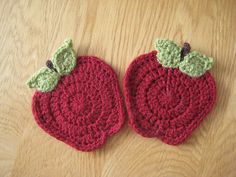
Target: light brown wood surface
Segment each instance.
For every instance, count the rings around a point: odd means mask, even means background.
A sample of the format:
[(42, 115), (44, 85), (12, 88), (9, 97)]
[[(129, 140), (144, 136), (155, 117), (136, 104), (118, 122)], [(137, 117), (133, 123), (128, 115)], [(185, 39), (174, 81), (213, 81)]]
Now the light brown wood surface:
[[(232, 177), (236, 177), (236, 55), (236, 0), (209, 1), (203, 0), (184, 1), (180, 0), (173, 1), (169, 0), (77, 0), (0, 0), (0, 7), (0, 107), (0, 177), (98, 177)], [(216, 63), (211, 71), (216, 80), (218, 92), (217, 97), (217, 102), (214, 109), (201, 125), (185, 143), (176, 147), (167, 145), (156, 139), (149, 139), (139, 136), (126, 125), (122, 129), (119, 133), (109, 139), (104, 147), (94, 152), (86, 153), (77, 151), (43, 132), (36, 124), (31, 112), (31, 98), (34, 92), (26, 87), (25, 82), (32, 74), (45, 64), (45, 62), (66, 37), (71, 37), (78, 55), (94, 55), (102, 58), (113, 67), (118, 75), (121, 87), (122, 79), (129, 64), (136, 56), (154, 50), (153, 43), (157, 37), (173, 39), (179, 43), (188, 41), (194, 49), (214, 57)]]

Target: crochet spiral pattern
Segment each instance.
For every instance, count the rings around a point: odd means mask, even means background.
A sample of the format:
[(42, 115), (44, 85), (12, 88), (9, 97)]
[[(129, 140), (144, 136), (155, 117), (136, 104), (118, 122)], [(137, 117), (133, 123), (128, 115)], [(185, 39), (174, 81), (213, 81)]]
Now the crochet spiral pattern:
[(106, 139), (120, 130), (124, 122), (124, 107), (123, 102), (119, 88), (117, 77), (113, 70), (106, 64), (96, 57), (82, 56), (77, 58), (77, 63), (75, 69), (68, 75), (62, 76), (54, 90), (49, 92), (36, 91), (33, 97), (32, 108), (35, 119), (38, 124), (41, 128), (52, 136), (64, 142), (81, 151), (91, 151), (98, 148), (105, 143)]
[(145, 137), (155, 137), (159, 138), (164, 142), (168, 144), (175, 145), (182, 143), (199, 125), (209, 112), (211, 111), (216, 98), (216, 88), (214, 79), (208, 71), (202, 76), (194, 78), (182, 73), (178, 68), (167, 68), (162, 66), (157, 59), (157, 51), (153, 51), (153, 52), (139, 56), (131, 63), (126, 73), (124, 80), (124, 89), (127, 108), (129, 116), (129, 125), (138, 133)]

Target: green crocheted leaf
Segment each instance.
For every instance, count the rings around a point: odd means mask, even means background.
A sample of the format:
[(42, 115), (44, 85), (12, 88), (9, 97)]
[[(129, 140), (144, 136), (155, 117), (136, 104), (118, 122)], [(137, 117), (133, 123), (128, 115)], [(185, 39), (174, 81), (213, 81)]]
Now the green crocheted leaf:
[(157, 50), (157, 56), (159, 63), (160, 63), (165, 67), (177, 68), (179, 66), (181, 54), (181, 48), (176, 44), (172, 41), (167, 39), (157, 39), (155, 43), (155, 46)]
[(58, 49), (55, 53), (52, 58), (52, 62), (55, 68), (60, 75), (64, 75), (68, 74), (73, 70), (76, 65), (76, 57), (75, 52), (72, 47), (72, 40), (70, 39), (66, 39), (68, 40), (65, 40), (62, 46), (58, 48)]
[(188, 75), (192, 77), (198, 77), (204, 74), (207, 70), (211, 69), (211, 68), (213, 64), (213, 59), (207, 56), (195, 51), (192, 52), (188, 54), (188, 55), (184, 57), (184, 60), (180, 63), (179, 68), (182, 72), (187, 74)]
[(44, 67), (43, 67), (28, 80), (26, 84), (31, 88), (35, 88), (40, 91), (44, 92), (48, 92), (53, 90), (56, 86), (60, 78), (60, 75), (52, 70), (48, 68)]

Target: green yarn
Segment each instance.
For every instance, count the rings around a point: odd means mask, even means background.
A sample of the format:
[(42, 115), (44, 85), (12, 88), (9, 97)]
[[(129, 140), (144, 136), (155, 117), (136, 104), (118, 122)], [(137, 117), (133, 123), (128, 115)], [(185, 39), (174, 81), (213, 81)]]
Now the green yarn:
[(157, 39), (155, 43), (155, 46), (157, 50), (158, 51), (157, 56), (159, 63), (160, 63), (165, 67), (177, 68), (179, 66), (180, 60), (181, 48), (172, 41), (167, 39)]
[(70, 39), (66, 40), (65, 40), (62, 46), (58, 48), (56, 52), (55, 53), (52, 58), (52, 62), (55, 68), (58, 72), (60, 75), (64, 75), (68, 74), (73, 70), (76, 65), (76, 58), (75, 53), (72, 47), (72, 40)]
[(180, 47), (172, 41), (167, 39), (157, 39), (155, 43), (155, 46), (157, 50), (157, 59), (161, 65), (162, 64), (164, 67), (175, 68), (179, 68), (181, 72), (182, 72), (192, 77), (198, 77), (202, 75), (213, 66), (213, 60), (212, 58), (195, 51), (188, 53), (183, 59), (183, 61), (181, 61), (181, 47)]
[(27, 81), (27, 85), (31, 88), (36, 88), (41, 91), (44, 92), (52, 91), (54, 89), (58, 82), (60, 78), (60, 75), (52, 70), (48, 68), (44, 67), (37, 72)]
[(192, 77), (198, 77), (204, 74), (207, 70), (211, 69), (211, 68), (213, 64), (213, 59), (197, 52), (195, 51), (192, 52), (188, 54), (188, 55), (184, 57), (184, 60), (180, 63), (179, 68), (182, 72), (187, 74), (188, 75)]
[(54, 55), (53, 56), (51, 61), (53, 66), (52, 67), (54, 68), (48, 68), (44, 67), (42, 68), (31, 77), (26, 83), (30, 88), (35, 88), (40, 91), (44, 92), (48, 92), (53, 90), (56, 86), (61, 76), (69, 74), (74, 68), (76, 65), (76, 56), (74, 51), (72, 47), (72, 40), (70, 39), (66, 39), (68, 40), (65, 40), (62, 46), (58, 48)]

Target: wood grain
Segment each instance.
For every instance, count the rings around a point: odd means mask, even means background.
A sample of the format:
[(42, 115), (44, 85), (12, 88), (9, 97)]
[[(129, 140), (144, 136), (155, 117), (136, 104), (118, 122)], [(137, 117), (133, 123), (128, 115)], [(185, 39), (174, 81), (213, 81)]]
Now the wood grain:
[[(220, 177), (224, 176), (231, 177), (236, 177), (236, 92), (236, 19), (236, 0), (185, 0), (96, 0), (60, 0), (0, 0), (0, 7), (0, 50), (0, 153), (0, 177), (68, 177), (72, 176), (91, 177), (121, 177)], [(127, 125), (116, 135), (109, 139), (105, 146), (101, 149), (90, 153), (83, 153), (75, 150), (47, 135), (36, 125), (31, 112), (31, 98), (33, 91), (27, 88), (24, 83), (30, 75), (40, 68), (66, 37), (72, 37), (78, 55), (94, 55), (102, 58), (114, 68), (118, 75), (121, 84), (125, 71), (131, 61), (140, 54), (153, 50), (153, 41), (158, 37), (169, 38), (180, 42), (189, 41), (193, 48), (214, 57), (215, 65), (211, 71), (216, 80), (218, 90), (217, 103), (214, 110), (188, 140), (182, 145), (175, 147), (164, 144), (156, 139), (146, 139), (134, 133)]]

